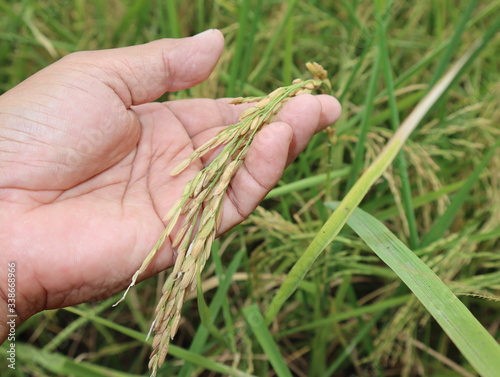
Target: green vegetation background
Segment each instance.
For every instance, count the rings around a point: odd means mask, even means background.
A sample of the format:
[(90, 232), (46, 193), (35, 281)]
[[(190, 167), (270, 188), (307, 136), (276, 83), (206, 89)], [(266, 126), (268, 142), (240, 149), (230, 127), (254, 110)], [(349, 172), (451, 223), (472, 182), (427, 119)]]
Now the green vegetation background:
[[(201, 324), (196, 299), (185, 303), (184, 320), (161, 375), (354, 376), (475, 376), (475, 372), (420, 303), (409, 292), (396, 275), (347, 227), (319, 258), (270, 326), (271, 338), (259, 338), (258, 332), (249, 329), (252, 303), (257, 303), (264, 312), (284, 277), (332, 212), (324, 203), (341, 199), (355, 180), (381, 150), (398, 125), (451, 64), (479, 39), (494, 33), (487, 45), (424, 119), (405, 146), (402, 155), (369, 192), (361, 207), (379, 220), (431, 267), (496, 339), (500, 339), (500, 241), (500, 154), (493, 148), (500, 135), (500, 40), (499, 35), (500, 1), (382, 1), (228, 0), (158, 1), (136, 0), (14, 1), (0, 0), (0, 94), (59, 58), (74, 51), (135, 45), (164, 37), (185, 37), (213, 27), (223, 30), (227, 46), (213, 76), (197, 88), (165, 95), (162, 99), (260, 95), (288, 83), (295, 77), (306, 77), (304, 62), (317, 61), (330, 72), (333, 88), (345, 111), (333, 129), (316, 136), (302, 155), (288, 168), (279, 186), (246, 223), (222, 237), (203, 276), (205, 298), (212, 308), (208, 316), (214, 327)], [(0, 365), (2, 376), (118, 376), (145, 375), (150, 348), (144, 341), (164, 274), (139, 285), (121, 307), (109, 308), (116, 299), (38, 314), (20, 327), (17, 370), (7, 371), (3, 347)], [(448, 210), (467, 179), (473, 176), (472, 186), (453, 211)], [(282, 359), (289, 369), (282, 371), (268, 360)], [(476, 176), (472, 175), (489, 150), (489, 158)], [(397, 116), (390, 109), (390, 97), (396, 98)]]

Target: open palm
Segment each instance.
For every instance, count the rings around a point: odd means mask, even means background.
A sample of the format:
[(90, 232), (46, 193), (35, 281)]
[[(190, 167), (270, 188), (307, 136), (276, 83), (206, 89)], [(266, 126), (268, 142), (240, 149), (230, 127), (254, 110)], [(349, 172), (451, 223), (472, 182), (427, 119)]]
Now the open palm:
[[(196, 37), (177, 40), (161, 40), (144, 45), (119, 49), (71, 54), (38, 73), (0, 97), (0, 270), (5, 277), (8, 260), (17, 264), (17, 312), (22, 320), (43, 309), (60, 307), (108, 297), (124, 288), (165, 227), (162, 217), (180, 196), (185, 184), (199, 171), (203, 162), (196, 163), (177, 177), (169, 177), (169, 172), (196, 148), (222, 128), (237, 121), (238, 115), (246, 105), (229, 105), (226, 100), (195, 99), (158, 103), (150, 102), (164, 93), (193, 86), (207, 78), (218, 60), (224, 43), (220, 33), (212, 30)], [(331, 96), (300, 96), (289, 103), (279, 116), (279, 121), (267, 127), (259, 133), (242, 168), (235, 177), (225, 199), (221, 233), (242, 221), (257, 205), (278, 180), (284, 168), (305, 146), (312, 134), (336, 120), (340, 111), (338, 103)], [(172, 265), (174, 256), (168, 240), (142, 279)], [(1, 282), (0, 292), (5, 300), (5, 288)]]

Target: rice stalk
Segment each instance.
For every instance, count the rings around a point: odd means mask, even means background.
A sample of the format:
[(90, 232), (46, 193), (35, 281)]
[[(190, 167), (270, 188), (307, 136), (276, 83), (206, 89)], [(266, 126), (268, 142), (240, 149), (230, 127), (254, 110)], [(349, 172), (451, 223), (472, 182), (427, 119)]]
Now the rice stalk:
[(180, 174), (193, 162), (218, 147), (224, 145), (222, 152), (190, 181), (186, 185), (180, 198), (165, 216), (164, 221), (170, 221), (155, 245), (134, 275), (130, 284), (122, 298), (115, 305), (122, 301), (130, 288), (134, 286), (138, 278), (147, 268), (167, 238), (172, 235), (173, 228), (179, 223), (180, 227), (172, 241), (172, 247), (178, 254), (172, 271), (162, 287), (162, 295), (155, 310), (155, 316), (150, 331), (155, 333), (152, 343), (153, 348), (148, 367), (154, 377), (166, 358), (170, 341), (177, 332), (181, 317), (181, 310), (187, 295), (196, 288), (196, 275), (201, 273), (210, 255), (211, 248), (221, 223), (222, 215), (221, 204), (231, 181), (243, 163), (252, 142), (258, 131), (275, 120), (277, 114), (291, 98), (301, 94), (309, 94), (313, 91), (322, 88), (331, 91), (331, 85), (327, 78), (327, 72), (318, 63), (307, 63), (306, 66), (315, 78), (308, 80), (295, 79), (291, 85), (277, 89), (265, 97), (236, 98), (229, 102), (233, 104), (248, 103), (256, 103), (253, 107), (247, 109), (240, 114), (239, 122), (224, 129), (213, 138), (195, 150), (192, 155), (171, 171), (170, 175), (174, 176)]

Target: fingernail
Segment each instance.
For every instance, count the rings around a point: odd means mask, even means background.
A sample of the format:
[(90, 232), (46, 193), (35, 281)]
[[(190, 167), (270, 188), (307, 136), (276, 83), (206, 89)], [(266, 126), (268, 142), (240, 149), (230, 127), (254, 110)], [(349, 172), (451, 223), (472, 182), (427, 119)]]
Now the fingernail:
[(193, 36), (196, 37), (206, 35), (214, 33), (215, 29), (210, 29), (206, 30), (195, 35)]

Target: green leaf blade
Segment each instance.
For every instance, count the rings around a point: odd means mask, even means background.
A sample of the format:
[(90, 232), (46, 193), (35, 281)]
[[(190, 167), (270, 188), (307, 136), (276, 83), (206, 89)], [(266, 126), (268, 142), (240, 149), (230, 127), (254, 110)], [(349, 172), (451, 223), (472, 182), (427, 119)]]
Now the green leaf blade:
[(252, 304), (252, 305), (243, 309), (243, 313), (247, 322), (265, 353), (268, 357), (270, 362), (274, 369), (274, 371), (278, 377), (293, 377), (287, 365), (280, 352), (278, 347), (269, 331), (264, 319), (256, 304)]
[(387, 265), (392, 268), (416, 296), (440, 325), (468, 361), (482, 376), (491, 377), (497, 376), (500, 369), (500, 346), (465, 306), (430, 268), (423, 262), (381, 223), (377, 219), (360, 209), (356, 209), (347, 223)]

